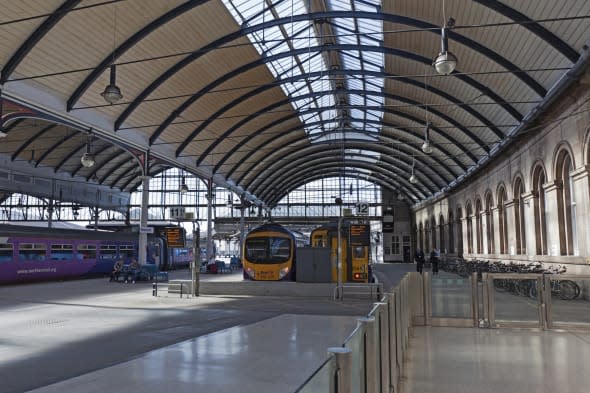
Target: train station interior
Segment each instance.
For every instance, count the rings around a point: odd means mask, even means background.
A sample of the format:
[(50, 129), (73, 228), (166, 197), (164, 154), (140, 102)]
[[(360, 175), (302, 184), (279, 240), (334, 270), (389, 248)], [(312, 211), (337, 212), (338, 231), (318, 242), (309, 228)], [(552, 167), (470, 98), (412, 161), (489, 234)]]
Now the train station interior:
[(392, 393), (501, 392), (584, 392), (590, 384), (590, 97), (590, 2), (583, 0), (40, 0), (0, 1), (0, 377), (0, 392), (301, 392)]

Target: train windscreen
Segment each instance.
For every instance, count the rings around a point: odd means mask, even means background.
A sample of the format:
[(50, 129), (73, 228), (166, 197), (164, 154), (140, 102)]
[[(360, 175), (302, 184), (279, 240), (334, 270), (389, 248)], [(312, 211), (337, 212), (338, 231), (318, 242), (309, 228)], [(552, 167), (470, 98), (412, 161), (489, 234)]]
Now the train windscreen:
[(266, 264), (271, 264), (282, 263), (288, 261), (290, 257), (291, 241), (289, 238), (273, 237), (265, 237), (263, 238), (251, 238), (246, 240), (245, 245), (245, 251), (248, 260), (255, 263)]

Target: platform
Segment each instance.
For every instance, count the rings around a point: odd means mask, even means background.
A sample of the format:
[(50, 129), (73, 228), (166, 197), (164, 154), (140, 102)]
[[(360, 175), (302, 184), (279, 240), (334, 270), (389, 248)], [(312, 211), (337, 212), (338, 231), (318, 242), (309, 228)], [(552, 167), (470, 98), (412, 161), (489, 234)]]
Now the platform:
[(225, 393), (234, 392), (249, 393), (294, 391), (326, 358), (326, 348), (339, 345), (356, 325), (356, 319), (351, 317), (298, 315), (283, 315), (249, 325), (233, 327), (150, 352), (136, 359), (35, 390), (30, 393), (54, 393), (71, 392), (82, 393), (115, 392), (159, 393), (164, 392), (186, 393), (190, 392)]

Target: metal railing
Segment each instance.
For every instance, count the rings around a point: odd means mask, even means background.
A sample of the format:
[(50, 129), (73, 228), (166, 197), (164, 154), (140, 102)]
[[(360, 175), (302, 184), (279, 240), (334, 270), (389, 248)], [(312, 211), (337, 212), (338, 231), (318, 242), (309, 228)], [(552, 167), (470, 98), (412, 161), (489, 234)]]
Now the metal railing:
[(484, 273), (480, 279), (476, 272), (467, 278), (451, 275), (433, 277), (427, 271), (422, 275), (413, 272), (407, 274), (390, 293), (385, 293), (380, 302), (374, 303), (368, 315), (357, 320), (357, 326), (344, 341), (342, 347), (328, 349), (328, 360), (295, 392), (366, 393), (397, 393), (400, 377), (404, 372), (404, 356), (407, 352), (412, 327), (417, 325), (486, 328), (513, 327), (590, 329), (590, 275), (564, 275), (501, 273)]

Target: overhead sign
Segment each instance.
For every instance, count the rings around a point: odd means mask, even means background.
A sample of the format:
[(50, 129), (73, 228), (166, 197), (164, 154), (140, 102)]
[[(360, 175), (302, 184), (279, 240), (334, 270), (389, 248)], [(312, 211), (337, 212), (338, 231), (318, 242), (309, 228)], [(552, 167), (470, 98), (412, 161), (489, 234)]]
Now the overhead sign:
[(169, 213), (170, 219), (175, 220), (184, 220), (185, 218), (185, 207), (177, 206), (173, 207), (169, 207)]
[(140, 233), (153, 234), (154, 232), (154, 228), (152, 227), (140, 227)]
[(394, 228), (394, 216), (390, 214), (387, 214), (383, 216), (382, 223), (382, 228), (383, 232), (393, 232)]
[(350, 224), (350, 244), (354, 246), (370, 246), (370, 226), (366, 224)]
[(356, 214), (359, 216), (368, 216), (369, 214), (370, 206), (368, 202), (359, 202), (355, 204), (356, 208)]
[(167, 242), (169, 247), (174, 248), (181, 248), (185, 247), (185, 233), (183, 228), (177, 227), (167, 227), (164, 231)]

